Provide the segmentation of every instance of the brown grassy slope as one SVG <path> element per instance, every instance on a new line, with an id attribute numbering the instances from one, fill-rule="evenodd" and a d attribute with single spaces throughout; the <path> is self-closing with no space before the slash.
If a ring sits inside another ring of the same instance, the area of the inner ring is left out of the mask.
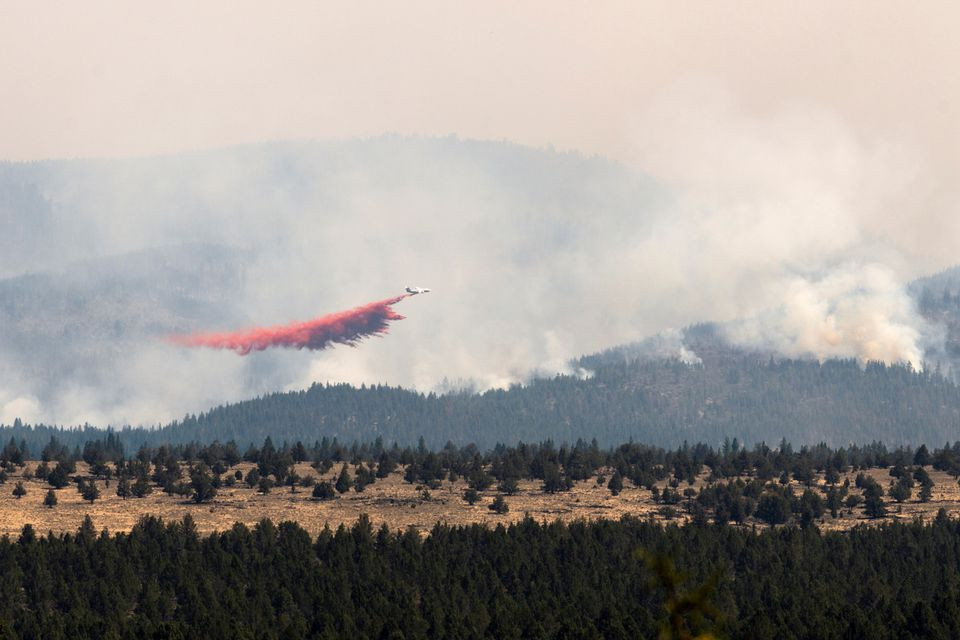
<path id="1" fill-rule="evenodd" d="M 625 515 L 666 519 L 648 491 L 625 481 L 625 489 L 617 498 L 593 480 L 577 483 L 572 491 L 550 495 L 540 491 L 540 481 L 520 481 L 520 494 L 506 498 L 511 511 L 501 516 L 488 509 L 497 491 L 485 491 L 480 502 L 472 506 L 462 500 L 466 482 L 444 483 L 441 489 L 430 491 L 428 498 L 414 486 L 403 481 L 400 471 L 358 492 L 352 491 L 330 502 L 312 501 L 310 489 L 298 487 L 295 494 L 288 487 L 276 488 L 264 496 L 243 484 L 221 489 L 213 502 L 199 506 L 180 496 L 168 496 L 157 489 L 144 499 L 120 499 L 116 494 L 116 482 L 97 481 L 103 497 L 92 504 L 85 502 L 73 485 L 57 491 L 58 505 L 51 509 L 42 505 L 49 486 L 35 478 L 24 482 L 28 494 L 19 500 L 11 494 L 22 473 L 12 475 L 6 484 L 0 486 L 0 534 L 16 535 L 29 522 L 39 533 L 75 531 L 88 514 L 98 529 L 127 532 L 143 515 L 155 515 L 167 520 L 178 520 L 190 513 L 201 532 L 229 529 L 236 521 L 251 525 L 264 518 L 295 521 L 315 535 L 326 525 L 335 528 L 342 523 L 349 525 L 365 512 L 377 527 L 384 522 L 392 529 L 412 527 L 427 532 L 438 520 L 453 525 L 481 523 L 492 525 L 516 521 L 528 514 L 536 520 L 617 519 Z M 890 516 L 881 521 L 933 518 L 941 507 L 953 516 L 960 516 L 960 488 L 953 477 L 927 467 L 935 485 L 931 503 L 918 503 L 919 486 L 909 501 L 899 506 L 887 498 Z M 843 529 L 868 522 L 860 506 L 851 512 L 845 509 L 836 520 L 827 514 L 820 523 L 824 529 Z M 886 469 L 868 470 L 886 490 L 891 478 Z M 308 465 L 297 465 L 299 475 L 318 475 Z M 322 477 L 332 480 L 337 467 Z M 239 467 L 245 473 L 252 465 L 242 463 Z M 705 478 L 701 475 L 694 487 L 702 485 Z M 29 463 L 25 470 L 35 469 L 36 463 Z M 84 473 L 84 465 L 80 462 L 77 472 Z M 794 483 L 797 493 L 804 488 Z M 675 509 L 682 515 L 682 504 Z M 680 491 L 688 486 L 681 482 Z"/>

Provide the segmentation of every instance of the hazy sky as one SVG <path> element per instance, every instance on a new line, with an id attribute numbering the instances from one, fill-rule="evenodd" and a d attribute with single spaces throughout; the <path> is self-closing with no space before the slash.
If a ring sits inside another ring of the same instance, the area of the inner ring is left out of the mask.
<path id="1" fill-rule="evenodd" d="M 0 156 L 8 159 L 145 154 L 279 138 L 364 136 L 386 132 L 460 135 L 577 149 L 629 160 L 635 155 L 629 132 L 649 101 L 684 77 L 705 76 L 723 85 L 755 116 L 808 103 L 833 112 L 865 139 L 881 134 L 904 140 L 955 172 L 960 156 L 960 5 L 953 2 L 526 2 L 248 2 L 230 1 L 142 3 L 102 2 L 0 2 Z"/>
<path id="2" fill-rule="evenodd" d="M 204 229 L 228 229 L 261 255 L 250 281 L 259 320 L 280 322 L 316 313 L 321 288 L 332 306 L 356 303 L 349 295 L 374 285 L 425 284 L 447 292 L 444 304 L 417 304 L 422 324 L 400 323 L 393 337 L 360 350 L 336 350 L 299 363 L 304 380 L 392 381 L 427 388 L 443 376 L 512 381 L 566 358 L 702 320 L 749 319 L 731 332 L 739 342 L 775 347 L 785 354 L 917 361 L 931 341 L 901 283 L 957 263 L 960 187 L 960 4 L 943 2 L 667 2 L 659 3 L 251 2 L 0 2 L 0 159 L 144 156 L 278 139 L 373 137 L 385 133 L 487 139 L 608 156 L 654 178 L 670 204 L 619 203 L 615 182 L 592 184 L 592 175 L 525 174 L 514 165 L 488 166 L 466 153 L 451 167 L 440 149 L 420 149 L 406 137 L 385 158 L 431 171 L 409 173 L 367 154 L 360 165 L 332 176 L 307 160 L 279 177 L 258 162 L 191 165 L 183 155 L 165 169 L 186 192 L 166 193 L 160 159 L 130 164 L 98 182 L 76 176 L 78 188 L 51 196 L 60 219 L 91 226 L 113 254 L 203 235 Z M 99 387 L 76 403 L 77 413 L 49 413 L 59 421 L 101 416 L 100 422 L 183 411 L 180 405 L 107 409 Z M 0 390 L 0 421 L 44 397 L 15 379 Z M 160 377 L 181 361 L 148 351 L 127 372 L 134 382 L 147 370 Z M 365 264 L 364 272 L 327 277 L 306 290 L 291 273 L 335 273 L 336 264 Z M 428 331 L 433 355 L 410 357 L 403 332 Z M 205 404 L 241 397 L 239 386 L 218 391 Z M 536 196 L 528 212 L 516 194 L 529 187 Z M 519 255 L 491 271 L 489 255 Z M 234 357 L 223 369 L 240 381 L 244 373 Z M 44 234 L 38 248 L 62 254 Z M 559 180 L 575 185 L 583 200 L 571 197 Z M 322 199 L 302 196 L 323 181 Z M 585 283 L 571 303 L 571 283 Z M 616 325 L 596 336 L 604 318 Z"/>

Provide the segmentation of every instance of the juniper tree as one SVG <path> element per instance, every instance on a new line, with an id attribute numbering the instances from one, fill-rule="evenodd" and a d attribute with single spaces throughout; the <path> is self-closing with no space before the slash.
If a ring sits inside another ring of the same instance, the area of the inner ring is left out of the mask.
<path id="1" fill-rule="evenodd" d="M 217 495 L 217 490 L 211 478 L 209 471 L 203 463 L 199 463 L 193 470 L 191 474 L 192 501 L 198 504 L 212 500 Z"/>
<path id="2" fill-rule="evenodd" d="M 886 510 L 883 499 L 884 492 L 881 486 L 876 482 L 871 480 L 864 488 L 864 510 L 866 515 L 872 519 L 883 518 L 886 514 Z"/>
<path id="3" fill-rule="evenodd" d="M 131 488 L 132 495 L 137 498 L 142 498 L 151 493 L 153 489 L 145 476 L 141 475 L 136 480 Z"/>
<path id="4" fill-rule="evenodd" d="M 330 482 L 322 481 L 315 484 L 312 494 L 312 498 L 319 500 L 329 500 L 334 498 L 336 494 L 334 489 Z"/>
<path id="5" fill-rule="evenodd" d="M 912 482 L 907 475 L 905 475 L 900 477 L 900 479 L 890 487 L 889 492 L 890 497 L 900 504 L 910 499 Z"/>
<path id="6" fill-rule="evenodd" d="M 93 502 L 101 497 L 101 493 L 95 482 L 91 480 L 91 481 L 82 484 L 81 494 L 84 500 L 86 500 L 92 504 Z"/>
<path id="7" fill-rule="evenodd" d="M 70 482 L 67 469 L 67 465 L 63 463 L 58 463 L 52 471 L 48 475 L 46 479 L 49 484 L 54 488 L 59 489 L 66 487 Z"/>
<path id="8" fill-rule="evenodd" d="M 131 488 L 129 480 L 126 475 L 122 475 L 119 479 L 117 483 L 116 494 L 124 500 L 131 495 Z"/>
<path id="9" fill-rule="evenodd" d="M 498 514 L 504 514 L 509 511 L 509 507 L 503 496 L 504 495 L 497 495 L 489 506 L 488 508 Z"/>
<path id="10" fill-rule="evenodd" d="M 338 493 L 343 494 L 350 490 L 353 482 L 346 463 L 344 463 L 336 481 L 335 487 Z"/>
<path id="11" fill-rule="evenodd" d="M 619 470 L 615 470 L 607 484 L 607 487 L 613 496 L 617 496 L 623 489 L 623 480 Z"/>

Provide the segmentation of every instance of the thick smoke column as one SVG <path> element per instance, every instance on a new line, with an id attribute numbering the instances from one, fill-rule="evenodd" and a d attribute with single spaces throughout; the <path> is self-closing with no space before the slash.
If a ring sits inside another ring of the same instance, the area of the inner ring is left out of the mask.
<path id="1" fill-rule="evenodd" d="M 171 336 L 170 341 L 181 346 L 229 349 L 243 355 L 273 347 L 319 350 L 327 348 L 337 343 L 354 346 L 366 337 L 385 334 L 391 321 L 401 320 L 405 317 L 393 311 L 392 306 L 410 295 L 406 294 L 371 303 L 352 309 L 327 315 L 305 322 L 282 326 L 252 329 L 244 331 L 220 333 L 203 333 Z"/>

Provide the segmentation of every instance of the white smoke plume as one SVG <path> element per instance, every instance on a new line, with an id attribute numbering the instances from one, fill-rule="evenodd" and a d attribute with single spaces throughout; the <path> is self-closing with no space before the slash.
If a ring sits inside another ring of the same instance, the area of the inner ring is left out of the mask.
<path id="1" fill-rule="evenodd" d="M 152 270 L 123 286 L 93 286 L 103 318 L 46 302 L 19 318 L 0 341 L 0 422 L 19 416 L 64 423 L 155 423 L 254 395 L 329 381 L 401 384 L 425 391 L 448 388 L 452 379 L 479 390 L 522 382 L 534 374 L 590 375 L 572 368 L 569 359 L 660 333 L 660 351 L 694 364 L 699 360 L 670 328 L 717 320 L 733 342 L 794 356 L 841 357 L 919 364 L 939 334 L 919 317 L 901 285 L 911 277 L 949 265 L 916 251 L 919 229 L 933 238 L 942 228 L 924 207 L 923 158 L 896 140 L 859 140 L 833 114 L 808 105 L 746 114 L 731 95 L 705 81 L 678 86 L 638 113 L 632 137 L 636 155 L 629 168 L 606 160 L 490 142 L 395 137 L 334 142 L 269 144 L 159 158 L 0 166 L 0 188 L 15 195 L 0 202 L 0 215 L 26 213 L 40 225 L 20 237 L 41 238 L 9 260 L 0 255 L 0 273 L 8 276 L 57 268 L 84 274 L 63 295 L 128 271 L 137 251 L 162 250 L 189 240 L 202 243 L 160 260 L 167 271 L 200 255 L 215 255 L 170 281 L 164 297 L 154 292 Z M 106 337 L 287 323 L 398 293 L 408 284 L 433 287 L 433 293 L 404 301 L 400 310 L 407 318 L 382 340 L 321 353 L 265 352 L 241 358 L 229 353 L 194 352 L 137 339 L 115 344 Z M 50 287 L 27 279 L 6 281 L 8 300 L 24 300 Z M 69 266 L 76 260 L 131 253 L 134 257 L 84 271 Z M 237 270 L 216 270 L 227 261 L 209 246 L 237 249 Z M 121 327 L 107 319 L 125 313 Z"/>
<path id="2" fill-rule="evenodd" d="M 778 305 L 763 310 L 752 316 L 723 326 L 725 336 L 734 344 L 747 345 L 793 357 L 812 357 L 821 361 L 832 358 L 854 358 L 861 362 L 876 361 L 891 363 L 908 363 L 918 370 L 923 368 L 927 349 L 937 350 L 942 340 L 939 330 L 918 315 L 914 303 L 888 269 L 880 265 L 843 265 L 818 278 L 795 276 L 783 282 Z"/>
<path id="3" fill-rule="evenodd" d="M 680 293 L 673 298 L 687 316 L 701 309 L 700 319 L 724 321 L 724 333 L 734 344 L 767 350 L 789 356 L 907 362 L 920 369 L 926 352 L 939 350 L 943 335 L 921 317 L 903 285 L 926 259 L 910 250 L 918 226 L 933 239 L 938 215 L 926 209 L 919 160 L 907 145 L 890 140 L 859 141 L 834 115 L 809 105 L 761 116 L 743 114 L 733 97 L 708 81 L 684 82 L 651 107 L 637 123 L 637 163 L 671 186 L 676 199 L 672 217 L 643 247 L 644 254 L 654 256 L 640 272 L 652 273 Z M 669 300 L 667 287 L 660 287 L 654 297 Z"/>

